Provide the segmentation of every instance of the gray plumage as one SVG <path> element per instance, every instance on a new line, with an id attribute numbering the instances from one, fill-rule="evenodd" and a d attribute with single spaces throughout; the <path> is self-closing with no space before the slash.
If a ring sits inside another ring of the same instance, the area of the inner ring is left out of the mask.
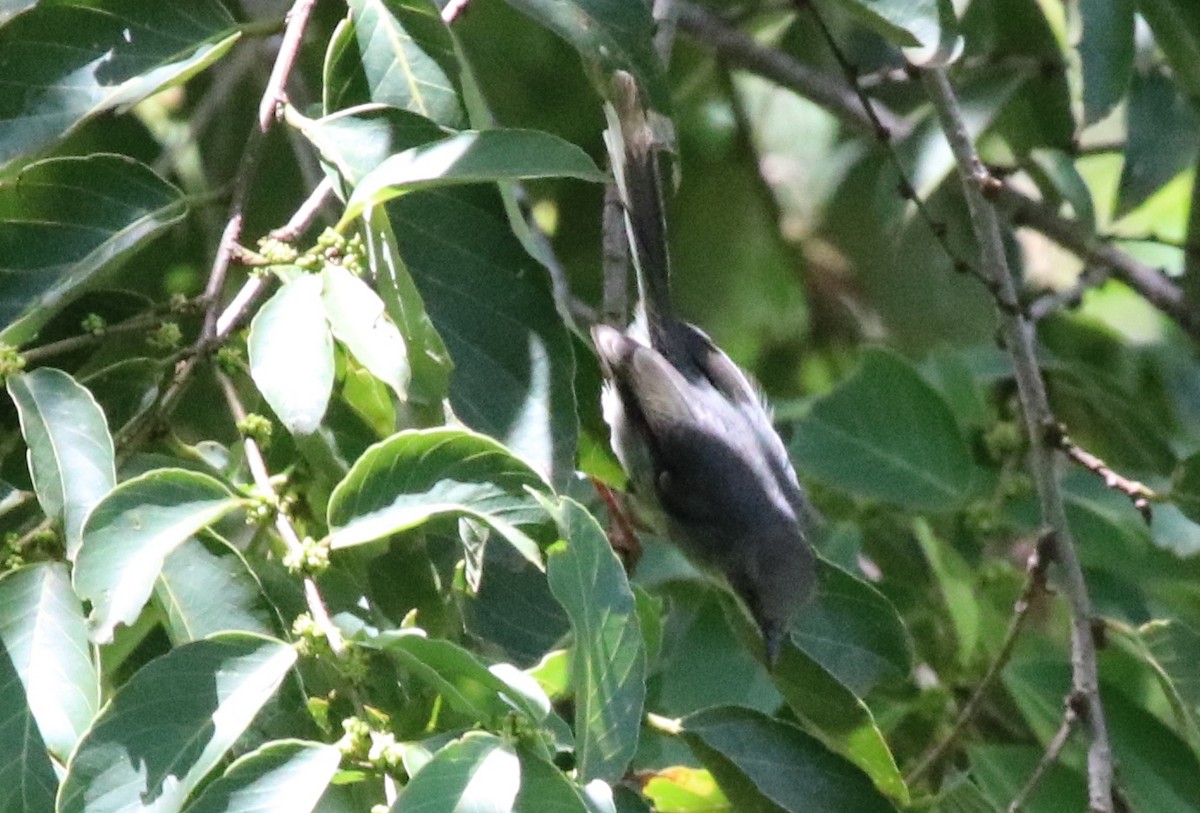
<path id="1" fill-rule="evenodd" d="M 658 146 L 632 77 L 619 71 L 614 78 L 613 104 L 608 106 L 609 128 L 606 137 L 623 202 L 641 298 L 638 317 L 625 333 L 603 324 L 593 328 L 592 335 L 606 382 L 603 405 L 614 451 L 629 476 L 634 497 L 651 523 L 699 565 L 720 572 L 753 615 L 763 634 L 769 659 L 774 662 L 792 617 L 814 590 L 814 563 L 808 537 L 814 516 L 761 398 L 744 373 L 699 329 L 676 318 L 671 307 L 662 184 L 658 163 Z"/>

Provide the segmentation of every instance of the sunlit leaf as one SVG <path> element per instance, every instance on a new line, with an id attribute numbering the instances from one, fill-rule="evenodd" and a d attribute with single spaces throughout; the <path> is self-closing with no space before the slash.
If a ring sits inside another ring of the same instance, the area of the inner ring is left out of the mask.
<path id="1" fill-rule="evenodd" d="M 392 813 L 414 813 L 425 810 L 445 810 L 460 813 L 506 813 L 511 810 L 520 785 L 520 765 L 516 755 L 507 744 L 493 735 L 473 732 L 440 750 L 405 787 L 392 809 Z"/>
<path id="2" fill-rule="evenodd" d="M 116 481 L 113 444 L 104 415 L 90 392 L 66 373 L 52 368 L 41 369 L 8 378 L 8 391 L 17 407 L 28 451 L 29 468 L 40 504 L 47 515 L 63 526 L 68 557 L 73 558 L 78 552 L 84 520 L 94 505 L 114 487 Z"/>
<path id="3" fill-rule="evenodd" d="M 404 339 L 386 314 L 384 304 L 378 295 L 364 282 L 339 265 L 328 264 L 323 272 L 322 298 L 327 319 L 335 337 L 345 345 L 360 363 L 374 375 L 393 389 L 399 399 L 405 399 L 411 374 Z"/>
<path id="4" fill-rule="evenodd" d="M 227 633 L 181 646 L 148 663 L 120 688 L 79 744 L 68 765 L 58 801 L 60 813 L 172 813 L 181 810 L 188 795 L 227 752 L 276 689 L 296 659 L 295 651 L 285 643 L 252 635 Z"/>
<path id="5" fill-rule="evenodd" d="M 90 637 L 101 644 L 110 641 L 117 625 L 133 623 L 150 596 L 167 556 L 190 537 L 240 505 L 242 501 L 218 481 L 206 475 L 180 469 L 163 469 L 152 471 L 121 484 L 99 503 L 89 516 L 84 528 L 83 539 L 73 575 L 74 587 L 79 596 L 93 605 L 88 620 Z"/>
<path id="6" fill-rule="evenodd" d="M 221 777 L 208 786 L 197 800 L 186 809 L 190 813 L 309 813 L 315 806 L 337 770 L 342 755 L 336 746 L 296 740 L 270 742 L 236 760 Z"/>
<path id="7" fill-rule="evenodd" d="M 0 640 L 0 809 L 13 813 L 43 813 L 54 809 L 57 779 L 43 740 L 26 699 L 24 688 L 2 640 Z"/>
<path id="8" fill-rule="evenodd" d="M 271 635 L 277 632 L 278 623 L 258 581 L 240 552 L 231 545 L 210 535 L 204 538 L 189 537 L 166 557 L 154 586 L 154 598 L 165 614 L 164 628 L 176 646 L 220 631 L 235 630 Z"/>

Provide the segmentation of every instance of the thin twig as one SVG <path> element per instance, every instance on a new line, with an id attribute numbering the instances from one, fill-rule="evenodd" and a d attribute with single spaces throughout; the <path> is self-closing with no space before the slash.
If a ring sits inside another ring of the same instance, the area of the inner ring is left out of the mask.
<path id="1" fill-rule="evenodd" d="M 87 333 L 23 350 L 22 355 L 28 363 L 37 363 L 46 358 L 80 349 L 103 341 L 109 337 L 148 329 L 157 326 L 163 322 L 164 316 L 176 310 L 177 306 L 169 303 L 164 303 L 142 313 L 108 326 L 97 332 Z M 202 300 L 196 299 L 188 301 L 185 307 L 197 307 Z"/>
<path id="2" fill-rule="evenodd" d="M 1071 460 L 1102 479 L 1106 487 L 1125 495 L 1140 513 L 1147 524 L 1152 521 L 1151 502 L 1159 501 L 1159 495 L 1142 483 L 1117 473 L 1100 458 L 1077 445 L 1069 436 L 1061 424 L 1051 424 L 1046 427 L 1047 442 L 1061 451 Z"/>
<path id="3" fill-rule="evenodd" d="M 1085 701 L 1091 741 L 1088 751 L 1088 782 L 1089 810 L 1093 813 L 1113 813 L 1113 762 L 1104 710 L 1101 703 L 1091 601 L 1067 520 L 1055 457 L 1042 429 L 1053 420 L 1034 346 L 1032 325 L 1018 307 L 1014 281 L 1007 263 L 998 214 L 990 199 L 1004 185 L 991 176 L 982 165 L 965 125 L 959 103 L 944 69 L 934 67 L 924 72 L 925 84 L 955 157 L 957 167 L 981 253 L 981 270 L 994 284 L 994 296 L 1002 338 L 1012 363 L 1030 447 L 1031 469 L 1036 484 L 1043 524 L 1053 531 L 1054 557 L 1061 565 L 1072 617 L 1072 689 Z"/>
<path id="4" fill-rule="evenodd" d="M 1008 813 L 1019 813 L 1038 786 L 1050 766 L 1054 764 L 1069 738 L 1080 715 L 1079 708 L 1086 708 L 1085 702 L 1073 695 L 1067 698 L 1059 728 L 1048 743 L 1045 751 L 1024 785 L 1010 803 L 1007 809 Z"/>
<path id="5" fill-rule="evenodd" d="M 325 176 L 285 225 L 271 231 L 270 236 L 278 240 L 289 242 L 296 240 L 309 226 L 333 193 L 333 183 L 330 176 Z"/>
<path id="6" fill-rule="evenodd" d="M 1000 672 L 1010 659 L 1036 597 L 1044 593 L 1046 588 L 1046 572 L 1053 553 L 1051 540 L 1052 534 L 1042 534 L 1027 560 L 1025 585 L 1015 604 L 1001 648 L 947 733 L 919 759 L 917 764 L 905 778 L 906 784 L 912 784 L 938 763 L 956 742 L 976 713 L 983 699 Z"/>
<path id="7" fill-rule="evenodd" d="M 1190 307 L 1182 290 L 1159 269 L 1149 266 L 1092 234 L 1084 225 L 1062 216 L 1047 204 L 1029 198 L 1006 183 L 999 183 L 994 190 L 996 202 L 1009 211 L 1015 223 L 1029 226 L 1083 259 L 1089 264 L 1107 268 L 1117 278 L 1132 288 L 1159 310 L 1174 320 L 1183 330 L 1196 339 L 1200 339 L 1200 313 Z"/>
<path id="8" fill-rule="evenodd" d="M 775 49 L 767 47 L 707 9 L 686 0 L 678 0 L 678 27 L 684 34 L 709 46 L 732 66 L 746 70 L 795 91 L 830 112 L 846 125 L 862 133 L 886 134 L 885 138 L 903 138 L 910 132 L 910 125 L 881 103 L 873 100 L 870 111 L 853 90 L 823 73 Z"/>
<path id="9" fill-rule="evenodd" d="M 1045 292 L 1037 295 L 1029 301 L 1026 308 L 1028 316 L 1032 321 L 1037 322 L 1064 308 L 1077 307 L 1081 302 L 1086 291 L 1099 286 L 1109 279 L 1110 275 L 1107 267 L 1088 265 L 1072 285 L 1065 289 Z"/>
<path id="10" fill-rule="evenodd" d="M 272 482 L 261 448 L 255 439 L 247 435 L 243 440 L 243 447 L 252 478 L 261 496 L 268 501 L 274 510 L 274 524 L 286 548 L 298 561 L 302 559 L 303 543 Z M 311 575 L 305 575 L 303 581 L 307 607 L 315 624 L 327 640 L 335 656 L 340 657 L 345 653 L 345 643 L 338 628 L 332 623 L 319 589 Z M 222 370 L 216 369 L 215 376 L 225 398 L 229 411 L 239 425 L 246 420 L 247 413 L 231 380 Z"/>

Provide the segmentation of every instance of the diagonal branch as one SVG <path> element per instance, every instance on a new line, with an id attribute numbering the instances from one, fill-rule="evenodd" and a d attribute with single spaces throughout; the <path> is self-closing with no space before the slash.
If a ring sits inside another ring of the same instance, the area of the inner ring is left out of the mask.
<path id="1" fill-rule="evenodd" d="M 1092 741 L 1088 750 L 1088 782 L 1089 810 L 1093 813 L 1113 813 L 1113 761 L 1104 710 L 1101 703 L 1091 601 L 1066 516 L 1053 447 L 1048 445 L 1044 427 L 1053 422 L 1045 386 L 1035 353 L 1033 327 L 1017 303 L 1015 284 L 1007 262 L 997 211 L 990 199 L 1004 186 L 986 171 L 966 129 L 958 99 L 943 68 L 931 68 L 924 73 L 925 85 L 953 151 L 981 253 L 981 272 L 993 283 L 1001 335 L 1012 363 L 1030 448 L 1031 468 L 1036 485 L 1043 522 L 1053 533 L 1055 559 L 1060 563 L 1072 617 L 1072 689 L 1083 701 Z"/>

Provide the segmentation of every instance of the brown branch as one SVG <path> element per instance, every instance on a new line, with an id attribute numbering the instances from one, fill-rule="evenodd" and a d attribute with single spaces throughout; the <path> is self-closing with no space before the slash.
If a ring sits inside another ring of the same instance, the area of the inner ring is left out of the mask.
<path id="1" fill-rule="evenodd" d="M 1100 693 L 1091 601 L 1068 523 L 1053 449 L 1047 443 L 1043 427 L 1053 421 L 1045 386 L 1035 352 L 1033 327 L 1017 304 L 1015 283 L 1007 262 L 998 215 L 991 201 L 1005 186 L 986 171 L 968 134 L 957 97 L 943 68 L 931 68 L 924 72 L 925 84 L 954 155 L 981 254 L 981 271 L 992 282 L 1001 335 L 1012 364 L 1030 448 L 1030 459 L 1044 525 L 1053 531 L 1055 559 L 1062 565 L 1064 586 L 1071 608 L 1072 683 L 1074 692 L 1085 701 L 1091 741 L 1088 751 L 1088 792 L 1090 813 L 1113 813 L 1113 760 Z"/>
<path id="2" fill-rule="evenodd" d="M 1053 554 L 1052 533 L 1048 532 L 1040 537 L 1034 550 L 1028 558 L 1026 566 L 1026 580 L 1021 593 L 1014 605 L 1005 636 L 999 652 L 960 712 L 948 732 L 918 760 L 917 764 L 904 779 L 910 785 L 923 776 L 944 757 L 974 717 L 986 693 L 1010 658 L 1025 624 L 1035 598 L 1046 591 L 1046 572 Z"/>
<path id="3" fill-rule="evenodd" d="M 1116 472 L 1097 456 L 1080 447 L 1070 438 L 1062 424 L 1053 423 L 1046 426 L 1046 442 L 1061 451 L 1071 460 L 1102 479 L 1107 488 L 1121 493 L 1130 499 L 1147 524 L 1151 523 L 1152 516 L 1150 503 L 1159 500 L 1159 495 L 1141 482 L 1126 477 Z"/>
<path id="4" fill-rule="evenodd" d="M 309 227 L 333 192 L 333 183 L 330 176 L 326 176 L 314 189 L 285 225 L 271 231 L 269 236 L 284 242 L 291 242 L 295 240 Z"/>
<path id="5" fill-rule="evenodd" d="M 1010 803 L 1007 809 L 1008 813 L 1019 813 L 1041 781 L 1050 766 L 1056 762 L 1060 753 L 1065 746 L 1081 714 L 1087 708 L 1086 701 L 1072 694 L 1065 701 L 1063 714 L 1059 727 L 1048 744 L 1045 751 L 1024 785 Z"/>
<path id="6" fill-rule="evenodd" d="M 37 363 L 48 357 L 74 351 L 103 341 L 109 337 L 144 330 L 155 327 L 162 323 L 164 316 L 174 311 L 198 307 L 203 300 L 193 298 L 182 307 L 169 303 L 160 304 L 145 312 L 105 327 L 102 331 L 87 333 L 23 350 L 21 355 L 30 363 Z"/>

